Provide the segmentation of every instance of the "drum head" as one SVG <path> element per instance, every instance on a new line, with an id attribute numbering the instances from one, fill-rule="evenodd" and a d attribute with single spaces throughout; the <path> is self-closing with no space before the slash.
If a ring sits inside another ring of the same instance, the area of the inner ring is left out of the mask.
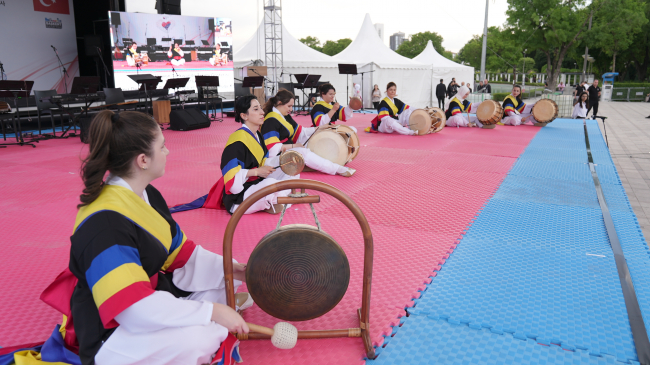
<path id="1" fill-rule="evenodd" d="M 288 150 L 281 154 L 279 160 L 281 167 L 282 171 L 286 174 L 291 176 L 295 176 L 301 173 L 305 166 L 304 157 L 298 151 Z"/>
<path id="2" fill-rule="evenodd" d="M 476 115 L 479 121 L 484 124 L 495 124 L 500 121 L 503 114 L 503 110 L 500 104 L 493 100 L 489 99 L 480 103 L 480 104 L 476 112 Z"/>
<path id="3" fill-rule="evenodd" d="M 304 321 L 324 315 L 338 304 L 347 290 L 350 278 L 350 266 L 345 253 L 332 237 L 314 227 L 302 224 L 286 225 L 271 232 L 264 237 L 251 254 L 247 264 L 246 281 L 249 292 L 258 306 L 265 312 L 276 318 L 288 321 Z"/>
<path id="4" fill-rule="evenodd" d="M 314 153 L 330 161 L 343 166 L 348 160 L 348 148 L 346 142 L 336 131 L 329 129 L 316 132 L 316 134 L 311 137 L 307 147 Z"/>
<path id="5" fill-rule="evenodd" d="M 412 130 L 417 130 L 419 135 L 423 135 L 429 133 L 430 127 L 431 129 L 432 122 L 431 118 L 426 110 L 422 109 L 417 109 L 412 112 L 409 119 L 409 128 Z"/>
<path id="6" fill-rule="evenodd" d="M 445 127 L 446 123 L 446 116 L 444 110 L 436 107 L 432 107 L 427 109 L 428 112 L 432 120 L 432 129 L 433 133 L 439 132 Z"/>
<path id="7" fill-rule="evenodd" d="M 348 106 L 353 110 L 358 110 L 362 109 L 362 102 L 360 98 L 356 97 L 351 97 Z"/>
<path id="8" fill-rule="evenodd" d="M 348 162 L 352 161 L 358 155 L 360 147 L 360 142 L 357 134 L 350 127 L 343 125 L 337 125 L 337 131 L 344 139 L 347 142 L 350 155 L 348 159 Z"/>
<path id="9" fill-rule="evenodd" d="M 552 121 L 556 116 L 558 112 L 557 104 L 553 101 L 549 99 L 542 99 L 537 102 L 533 107 L 532 113 L 535 120 L 541 123 L 546 123 Z"/>

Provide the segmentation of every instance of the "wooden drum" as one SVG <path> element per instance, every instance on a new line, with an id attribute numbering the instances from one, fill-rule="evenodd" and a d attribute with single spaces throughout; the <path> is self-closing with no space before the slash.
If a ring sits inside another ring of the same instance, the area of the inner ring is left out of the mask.
<path id="1" fill-rule="evenodd" d="M 436 107 L 426 108 L 426 109 L 432 121 L 431 130 L 432 133 L 436 133 L 441 131 L 445 127 L 446 123 L 446 116 L 444 110 Z"/>
<path id="2" fill-rule="evenodd" d="M 489 99 L 483 101 L 479 106 L 477 110 L 476 115 L 478 119 L 482 124 L 487 125 L 492 125 L 496 124 L 502 120 L 503 114 L 503 109 L 500 103 L 494 100 Z"/>
<path id="3" fill-rule="evenodd" d="M 346 140 L 334 129 L 327 129 L 316 132 L 309 141 L 307 148 L 317 155 L 337 164 L 344 165 L 348 162 L 350 154 Z"/>
<path id="4" fill-rule="evenodd" d="M 556 102 L 550 99 L 541 99 L 533 106 L 532 111 L 533 118 L 540 123 L 548 123 L 553 121 L 557 117 L 559 112 L 559 108 Z"/>
<path id="5" fill-rule="evenodd" d="M 334 129 L 346 142 L 348 149 L 349 157 L 348 155 L 348 160 L 346 164 L 352 161 L 358 155 L 360 147 L 360 141 L 355 131 L 351 128 L 347 126 L 343 125 L 337 125 Z"/>
<path id="6" fill-rule="evenodd" d="M 418 135 L 424 135 L 430 133 L 432 126 L 432 119 L 427 109 L 415 109 L 411 114 L 409 120 L 409 127 L 410 129 L 418 132 Z"/>

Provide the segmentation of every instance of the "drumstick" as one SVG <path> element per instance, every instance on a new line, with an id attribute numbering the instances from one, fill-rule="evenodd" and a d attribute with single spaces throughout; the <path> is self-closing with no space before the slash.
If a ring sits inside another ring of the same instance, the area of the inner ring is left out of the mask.
<path id="1" fill-rule="evenodd" d="M 286 162 L 285 163 L 280 165 L 276 167 L 273 168 L 276 169 L 288 164 L 292 163 L 296 163 L 297 164 L 298 162 L 296 158 L 297 157 L 293 157 L 290 161 Z"/>

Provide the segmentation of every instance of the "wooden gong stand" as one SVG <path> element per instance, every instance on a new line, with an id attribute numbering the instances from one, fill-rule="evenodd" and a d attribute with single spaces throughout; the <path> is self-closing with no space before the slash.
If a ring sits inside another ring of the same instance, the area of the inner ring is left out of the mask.
<path id="1" fill-rule="evenodd" d="M 259 190 L 242 202 L 229 221 L 224 234 L 223 249 L 224 268 L 227 300 L 228 305 L 232 308 L 236 309 L 233 275 L 232 246 L 235 229 L 241 218 L 250 206 L 262 198 L 272 193 L 291 189 L 293 195 L 302 195 L 298 197 L 277 197 L 278 204 L 307 204 L 320 202 L 320 195 L 305 195 L 305 189 L 313 190 L 325 193 L 335 198 L 345 205 L 353 214 L 357 220 L 362 230 L 364 241 L 364 259 L 362 305 L 357 312 L 360 324 L 358 328 L 323 330 L 298 331 L 298 339 L 305 339 L 348 337 L 361 337 L 364 343 L 366 354 L 369 359 L 375 359 L 375 352 L 370 339 L 369 330 L 370 297 L 371 289 L 373 258 L 373 238 L 368 222 L 358 205 L 346 194 L 332 186 L 318 181 L 297 179 L 295 180 L 282 181 Z M 247 335 L 238 335 L 239 340 L 250 339 L 269 339 L 269 335 L 251 332 Z M 301 193 L 297 194 L 296 189 L 300 189 Z"/>

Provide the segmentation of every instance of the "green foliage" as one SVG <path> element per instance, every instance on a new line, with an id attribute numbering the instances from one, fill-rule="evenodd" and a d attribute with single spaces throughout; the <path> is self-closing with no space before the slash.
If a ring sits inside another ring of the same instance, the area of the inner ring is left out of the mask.
<path id="1" fill-rule="evenodd" d="M 336 41 L 329 41 L 329 40 L 324 43 L 322 48 L 322 52 L 328 55 L 333 56 L 339 53 L 349 46 L 350 43 L 352 43 L 352 40 L 348 38 L 343 38 L 345 39 L 340 39 Z"/>
<path id="2" fill-rule="evenodd" d="M 535 60 L 532 58 L 528 57 L 524 58 L 523 57 L 518 60 L 517 67 L 518 72 L 522 73 L 520 72 L 532 73 L 536 72 L 534 68 L 535 66 Z"/>
<path id="3" fill-rule="evenodd" d="M 320 40 L 316 37 L 308 36 L 307 37 L 299 39 L 299 41 L 308 46 L 320 52 L 323 52 L 323 48 L 320 44 Z"/>
<path id="4" fill-rule="evenodd" d="M 492 99 L 499 102 L 502 102 L 505 98 L 507 96 L 511 93 L 507 92 L 505 93 L 492 93 Z"/>
<path id="5" fill-rule="evenodd" d="M 513 36 L 513 30 L 509 28 L 489 27 L 488 32 L 486 56 L 486 70 L 494 72 L 504 71 L 515 66 L 520 69 L 523 64 L 516 65 L 523 55 L 523 51 Z M 460 50 L 456 61 L 463 62 L 472 66 L 479 70 L 481 65 L 482 41 L 483 39 L 482 35 L 474 35 L 474 37 Z"/>
<path id="6" fill-rule="evenodd" d="M 405 40 L 398 48 L 396 52 L 401 55 L 408 58 L 413 58 L 420 54 L 425 48 L 430 39 L 437 52 L 444 56 L 445 50 L 442 46 L 443 38 L 442 36 L 435 32 L 426 31 L 426 32 L 417 33 L 412 35 L 410 40 Z"/>

